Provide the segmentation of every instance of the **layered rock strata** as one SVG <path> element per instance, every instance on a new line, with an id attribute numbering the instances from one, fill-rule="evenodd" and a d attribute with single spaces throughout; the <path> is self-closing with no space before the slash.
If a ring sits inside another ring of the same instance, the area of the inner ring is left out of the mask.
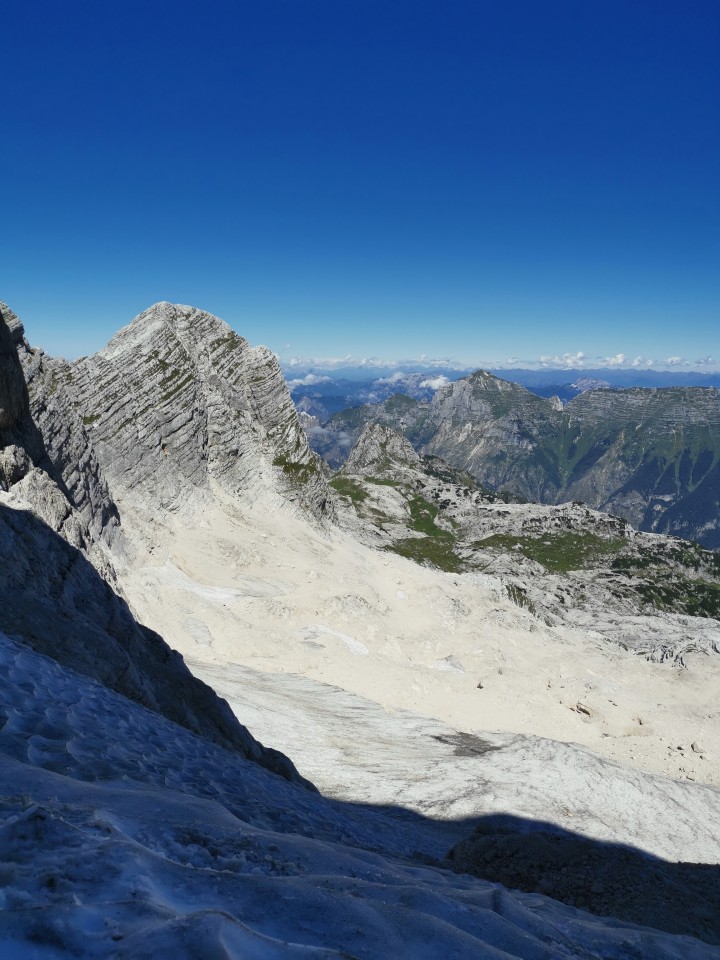
<path id="1" fill-rule="evenodd" d="M 327 488 L 320 461 L 308 447 L 276 359 L 266 347 L 252 347 L 221 320 L 196 308 L 159 303 L 140 315 L 97 354 L 64 366 L 62 388 L 69 402 L 81 416 L 114 495 L 121 501 L 132 495 L 134 508 L 142 504 L 151 514 L 157 507 L 175 512 L 217 485 L 224 493 L 248 506 L 264 498 L 291 504 L 320 520 L 332 514 L 332 497 Z"/>

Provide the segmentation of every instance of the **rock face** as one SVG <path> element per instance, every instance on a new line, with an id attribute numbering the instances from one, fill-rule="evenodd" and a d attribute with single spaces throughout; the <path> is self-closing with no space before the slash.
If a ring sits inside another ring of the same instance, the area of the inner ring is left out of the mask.
<path id="1" fill-rule="evenodd" d="M 221 320 L 194 308 L 160 303 L 141 314 L 97 354 L 57 368 L 54 375 L 66 406 L 72 407 L 81 418 L 114 496 L 120 502 L 132 494 L 133 503 L 151 513 L 158 507 L 175 512 L 216 485 L 225 493 L 247 504 L 265 496 L 290 502 L 319 519 L 332 514 L 332 502 L 319 459 L 310 451 L 274 354 L 262 347 L 253 348 Z"/>
<path id="2" fill-rule="evenodd" d="M 38 651 L 224 747 L 234 750 L 291 779 L 301 781 L 290 761 L 275 751 L 265 749 L 238 723 L 226 703 L 189 672 L 179 654 L 171 650 L 158 635 L 136 623 L 127 606 L 107 583 L 115 577 L 111 561 L 103 552 L 111 546 L 110 530 L 117 515 L 83 424 L 63 400 L 51 394 L 45 400 L 37 384 L 49 384 L 65 367 L 28 348 L 23 339 L 21 324 L 3 306 L 0 322 L 0 407 L 3 416 L 0 441 L 0 630 Z M 48 445 L 34 420 L 18 351 L 22 354 L 36 386 L 32 408 L 37 411 Z M 91 556 L 106 580 L 86 557 Z"/>
<path id="3" fill-rule="evenodd" d="M 110 496 L 91 441 L 80 417 L 59 386 L 67 375 L 64 362 L 48 358 L 42 350 L 31 348 L 24 336 L 22 324 L 6 305 L 0 301 L 0 332 L 4 378 L 0 405 L 15 412 L 5 428 L 0 428 L 0 489 L 9 490 L 32 507 L 33 511 L 70 543 L 92 556 L 93 562 L 112 580 L 112 572 L 107 550 L 122 551 L 117 507 Z"/>
<path id="4" fill-rule="evenodd" d="M 0 430 L 5 431 L 19 428 L 29 413 L 29 403 L 26 386 L 17 354 L 15 337 L 7 324 L 3 323 L 0 327 Z M 5 305 L 0 305 L 1 311 Z"/>
<path id="5" fill-rule="evenodd" d="M 348 474 L 369 474 L 377 475 L 388 468 L 396 470 L 405 467 L 416 469 L 420 466 L 420 457 L 409 442 L 395 431 L 381 423 L 367 423 L 343 469 Z"/>
<path id="6" fill-rule="evenodd" d="M 481 370 L 439 390 L 430 403 L 417 403 L 406 397 L 337 414 L 325 428 L 325 444 L 331 431 L 358 433 L 366 421 L 376 420 L 402 430 L 417 450 L 444 458 L 450 465 L 469 471 L 484 487 L 550 505 L 580 499 L 594 508 L 622 516 L 640 529 L 695 539 L 712 548 L 720 546 L 720 391 L 713 388 L 676 388 L 588 389 L 564 406 Z"/>

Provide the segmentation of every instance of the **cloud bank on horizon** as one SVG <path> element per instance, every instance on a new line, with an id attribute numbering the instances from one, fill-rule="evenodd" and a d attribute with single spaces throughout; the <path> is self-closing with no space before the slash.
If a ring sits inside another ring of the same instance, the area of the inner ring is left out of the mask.
<path id="1" fill-rule="evenodd" d="M 305 373 L 303 377 L 287 380 L 290 386 L 305 386 L 327 381 L 328 376 L 304 371 L 321 370 L 334 371 L 359 368 L 396 370 L 400 368 L 411 367 L 419 369 L 463 371 L 484 368 L 495 369 L 578 370 L 617 369 L 635 370 L 720 372 L 720 361 L 709 355 L 695 359 L 678 356 L 652 358 L 640 355 L 627 355 L 622 352 L 609 356 L 587 354 L 581 351 L 558 354 L 542 354 L 534 358 L 524 358 L 512 356 L 501 359 L 475 358 L 469 359 L 431 357 L 424 354 L 418 357 L 396 358 L 374 356 L 358 357 L 348 354 L 341 357 L 279 357 L 284 370 L 290 372 L 294 370 Z M 402 375 L 395 373 L 388 376 L 383 382 L 391 382 Z"/>

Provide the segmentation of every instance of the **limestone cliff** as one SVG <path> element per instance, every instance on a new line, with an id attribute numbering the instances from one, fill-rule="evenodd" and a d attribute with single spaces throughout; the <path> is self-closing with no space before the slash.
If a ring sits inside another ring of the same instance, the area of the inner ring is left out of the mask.
<path id="1" fill-rule="evenodd" d="M 121 502 L 132 495 L 134 506 L 143 505 L 149 513 L 160 507 L 174 512 L 215 486 L 247 506 L 264 497 L 290 503 L 319 519 L 332 514 L 332 502 L 318 457 L 309 450 L 275 356 L 264 347 L 252 347 L 220 319 L 192 307 L 159 303 L 142 313 L 97 354 L 62 366 L 55 374 L 66 400 L 81 418 L 114 496 Z"/>

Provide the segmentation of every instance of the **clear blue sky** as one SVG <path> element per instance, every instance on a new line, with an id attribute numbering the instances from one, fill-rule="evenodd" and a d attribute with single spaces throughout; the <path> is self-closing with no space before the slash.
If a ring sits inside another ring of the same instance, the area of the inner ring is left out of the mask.
<path id="1" fill-rule="evenodd" d="M 245 336 L 289 356 L 454 356 L 463 362 L 583 352 L 588 356 L 720 358 L 720 5 L 714 0 L 436 0 L 324 0 L 45 2 L 11 0 L 2 5 L 0 294 L 24 320 L 31 340 L 68 356 L 93 351 L 149 304 L 161 299 L 194 304 L 220 315 Z"/>

